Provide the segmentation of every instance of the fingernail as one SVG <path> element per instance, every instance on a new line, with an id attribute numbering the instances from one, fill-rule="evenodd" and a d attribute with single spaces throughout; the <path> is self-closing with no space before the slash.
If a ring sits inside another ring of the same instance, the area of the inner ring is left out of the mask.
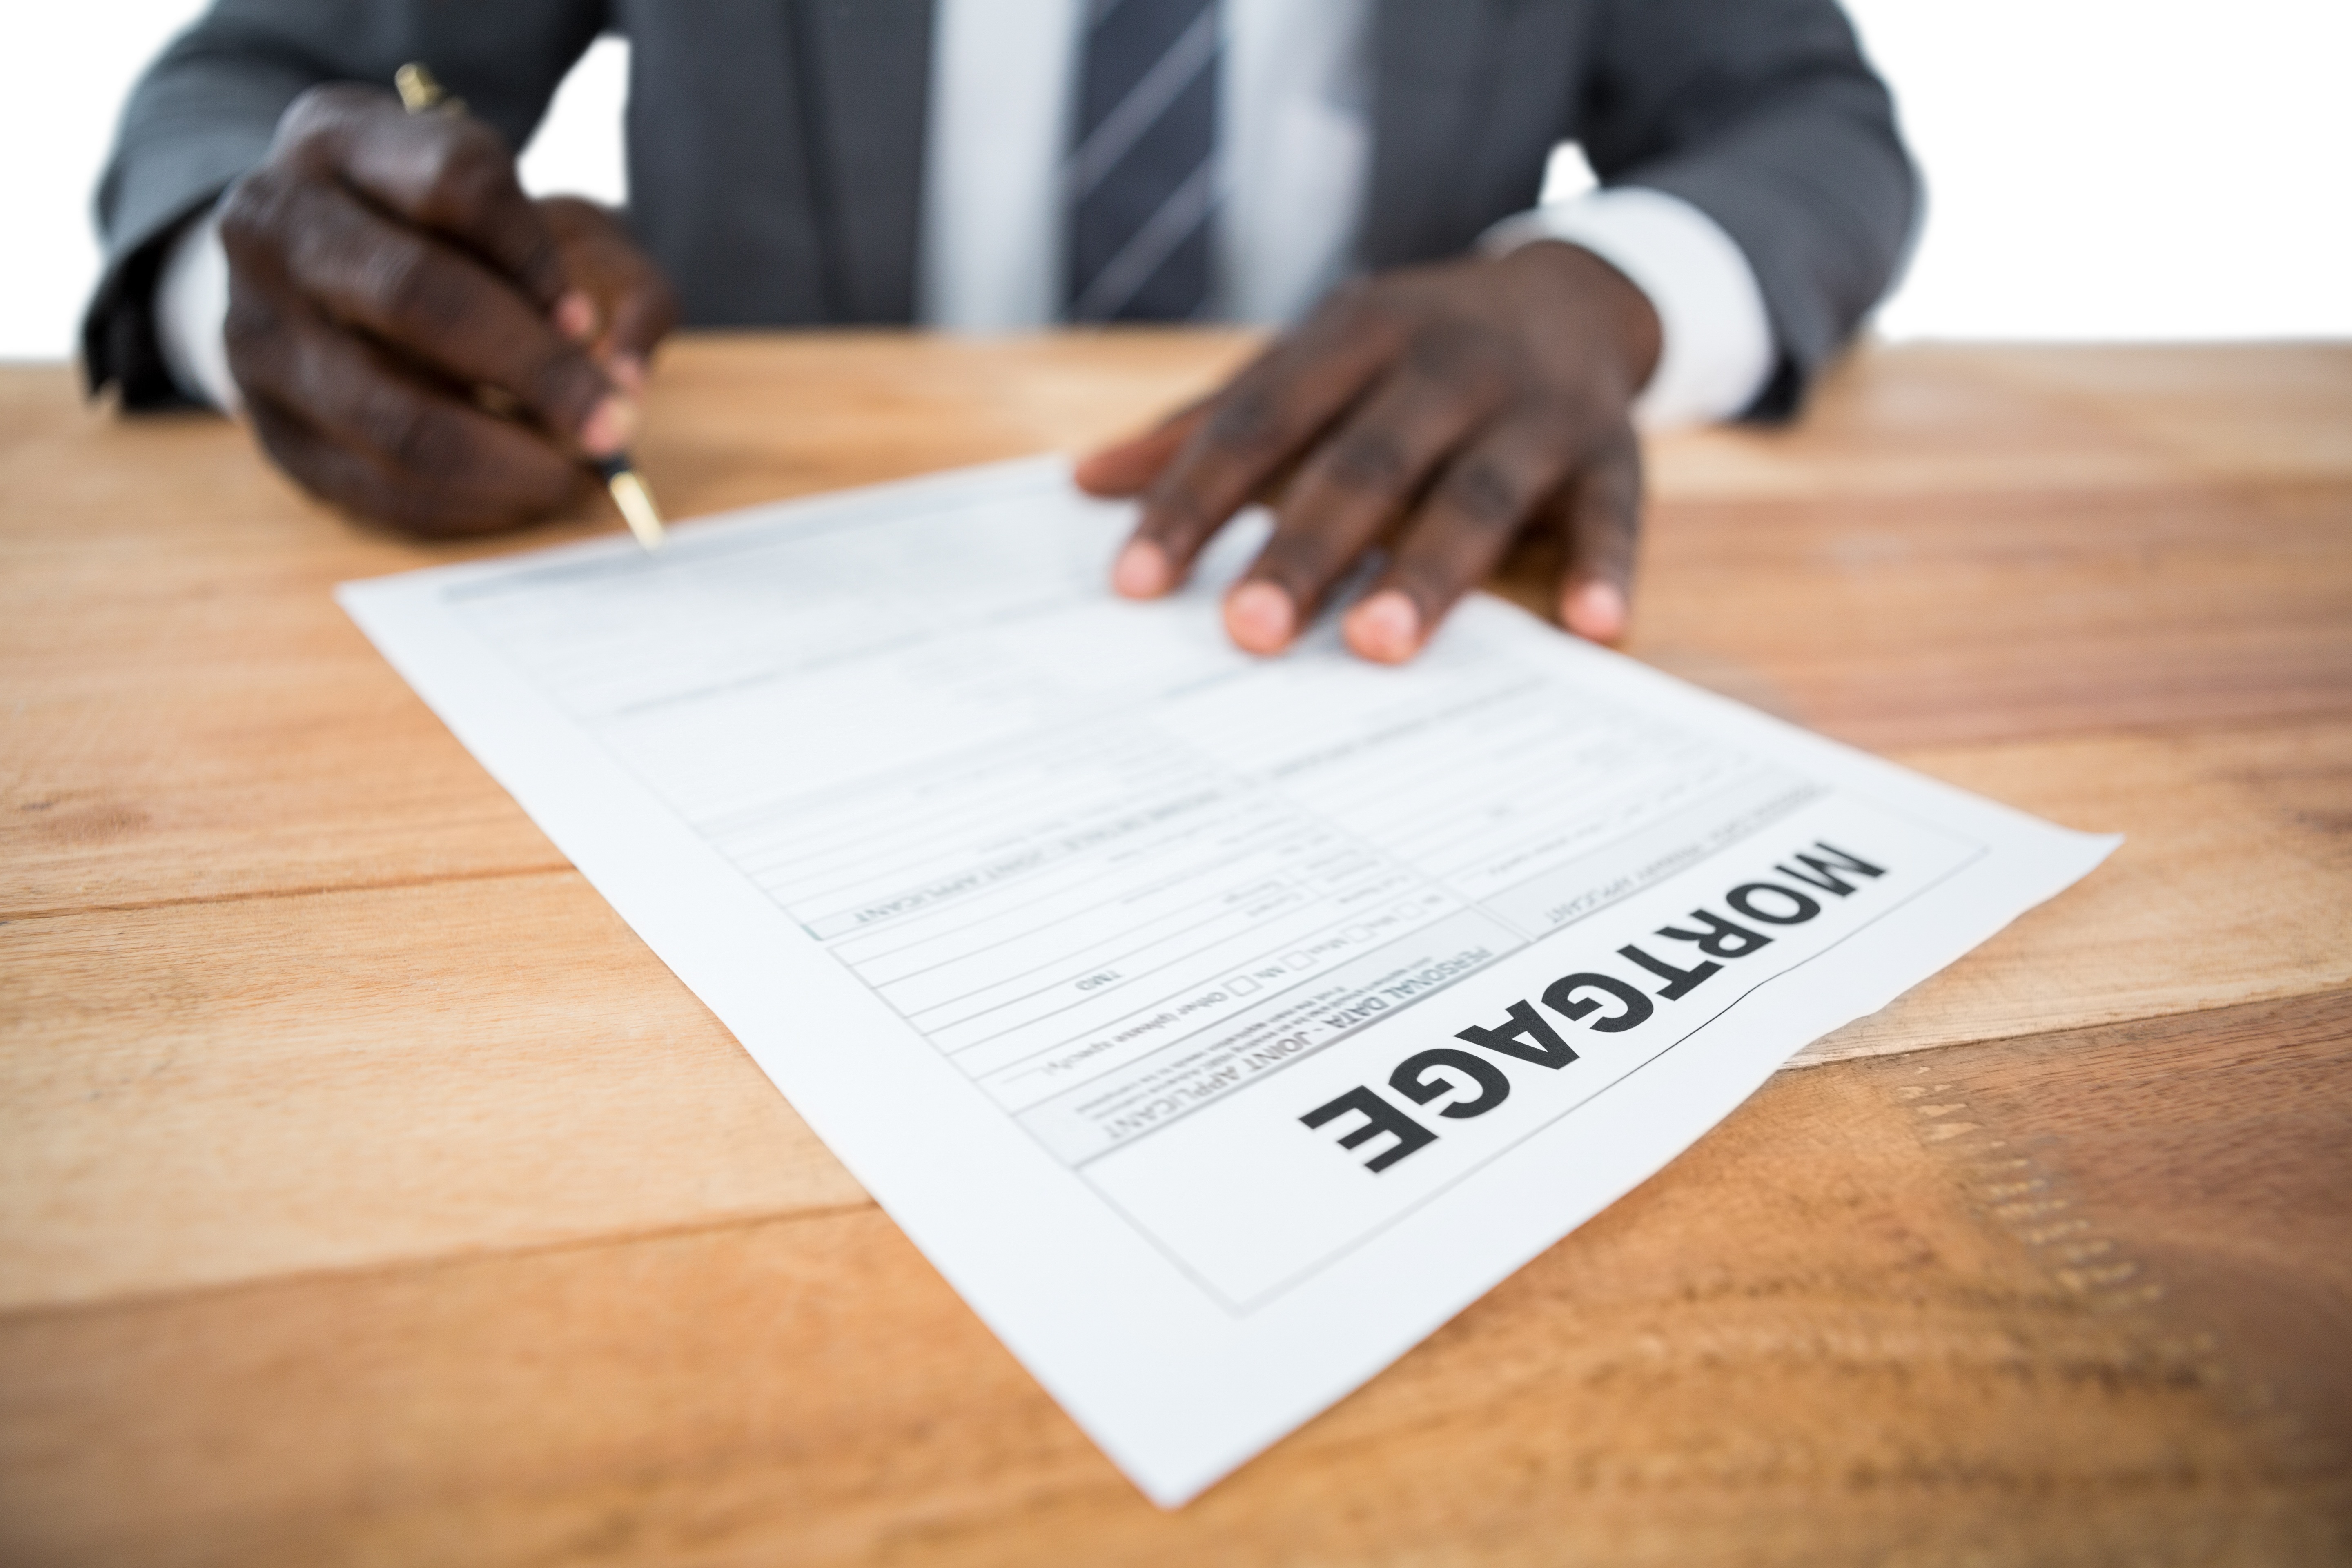
<path id="1" fill-rule="evenodd" d="M 585 342 L 593 337 L 597 329 L 597 311 L 594 302 L 584 291 L 572 289 L 559 298 L 553 311 L 553 321 L 560 333 L 575 342 Z"/>
<path id="2" fill-rule="evenodd" d="M 1111 582 L 1117 594 L 1132 598 L 1152 598 L 1166 592 L 1171 575 L 1167 555 L 1159 546 L 1150 541 L 1135 540 L 1127 543 L 1115 563 Z"/>
<path id="3" fill-rule="evenodd" d="M 1596 579 L 1580 584 L 1569 592 L 1562 607 L 1562 618 L 1570 631 L 1595 642 L 1613 642 L 1623 634 L 1629 615 L 1625 595 L 1612 583 Z"/>
<path id="4" fill-rule="evenodd" d="M 624 353 L 614 355 L 605 366 L 608 374 L 624 393 L 634 398 L 642 394 L 646 379 L 646 364 L 641 357 L 634 354 Z"/>
<path id="5" fill-rule="evenodd" d="M 632 399 L 614 394 L 600 401 L 581 427 L 578 439 L 583 449 L 593 456 L 608 457 L 625 450 L 637 431 L 639 421 L 637 406 Z"/>
<path id="6" fill-rule="evenodd" d="M 1270 582 L 1255 581 L 1243 584 L 1229 595 L 1224 611 L 1229 634 L 1243 648 L 1255 653 L 1273 653 L 1288 645 L 1296 626 L 1296 610 L 1288 595 Z"/>
<path id="7" fill-rule="evenodd" d="M 1421 619 L 1416 605 L 1401 591 L 1391 589 L 1380 592 L 1355 607 L 1347 617 L 1345 630 L 1349 645 L 1360 656 L 1384 662 L 1402 662 L 1417 651 L 1421 638 Z"/>

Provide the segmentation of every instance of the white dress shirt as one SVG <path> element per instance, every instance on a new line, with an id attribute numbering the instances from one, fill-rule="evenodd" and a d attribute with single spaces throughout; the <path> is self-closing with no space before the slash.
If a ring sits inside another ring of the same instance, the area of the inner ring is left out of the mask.
<path id="1" fill-rule="evenodd" d="M 957 332 L 1017 332 L 1052 325 L 1063 305 L 1065 213 L 1060 188 L 1087 0 L 939 0 L 934 37 L 917 309 L 924 324 Z M 1296 321 L 1352 268 L 1371 156 L 1368 0 L 1223 0 L 1220 104 L 1221 201 L 1215 217 L 1214 315 L 1266 325 Z M 1547 237 L 1570 241 L 1598 254 L 1641 288 L 1661 318 L 1663 353 L 1635 411 L 1648 429 L 1725 418 L 1743 410 L 1763 386 L 1774 361 L 1769 320 L 1750 267 L 1734 241 L 1709 216 L 1679 197 L 1639 187 L 1615 187 L 1532 208 L 1490 230 L 1484 244 L 1496 252 Z M 231 412 L 240 405 L 223 344 L 228 271 L 210 214 L 177 239 L 158 281 L 157 327 L 165 360 L 184 392 Z"/>

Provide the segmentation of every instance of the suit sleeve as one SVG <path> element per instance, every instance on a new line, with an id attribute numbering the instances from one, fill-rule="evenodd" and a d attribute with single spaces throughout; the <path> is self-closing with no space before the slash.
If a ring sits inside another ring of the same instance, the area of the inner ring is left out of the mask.
<path id="1" fill-rule="evenodd" d="M 119 384 L 125 407 L 151 406 L 179 401 L 156 341 L 152 302 L 157 276 L 171 238 L 236 179 L 264 158 L 282 112 L 304 89 L 343 79 L 389 86 L 398 66 L 418 59 L 518 149 L 530 138 L 563 77 L 608 22 L 601 0 L 218 0 L 207 14 L 173 41 L 136 85 L 125 107 L 94 203 L 105 264 L 82 326 L 85 369 L 91 393 Z"/>
<path id="2" fill-rule="evenodd" d="M 1915 238 L 1921 205 L 1919 180 L 1898 134 L 1890 94 L 1864 59 L 1852 27 L 1832 0 L 1611 0 L 1601 17 L 1597 58 L 1580 117 L 1585 153 L 1602 184 L 1663 190 L 1700 208 L 1731 236 L 1751 265 L 1773 329 L 1777 363 L 1748 416 L 1784 417 L 1797 410 L 1811 381 L 1895 280 Z"/>

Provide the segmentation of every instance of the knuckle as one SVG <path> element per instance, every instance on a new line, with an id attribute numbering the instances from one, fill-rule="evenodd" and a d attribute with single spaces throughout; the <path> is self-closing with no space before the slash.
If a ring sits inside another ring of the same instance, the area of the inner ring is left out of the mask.
<path id="1" fill-rule="evenodd" d="M 1638 480 L 1622 473 L 1593 475 L 1586 479 L 1574 507 L 1571 519 L 1573 532 L 1589 545 L 1630 550 L 1641 529 L 1642 496 Z"/>
<path id="2" fill-rule="evenodd" d="M 1618 486 L 1606 497 L 1602 509 L 1603 518 L 1611 531 L 1628 540 L 1638 534 L 1642 521 L 1643 500 L 1639 484 L 1626 483 Z"/>
<path id="3" fill-rule="evenodd" d="M 1400 550 L 1388 575 L 1426 610 L 1435 610 L 1450 603 L 1483 576 L 1502 553 L 1496 540 L 1486 533 L 1433 535 L 1424 531 Z"/>
<path id="4" fill-rule="evenodd" d="M 1589 477 L 1588 485 L 1600 501 L 1618 512 L 1629 515 L 1638 511 L 1645 482 L 1639 445 L 1629 428 L 1620 437 L 1604 437 L 1586 457 L 1584 467 Z"/>
<path id="5" fill-rule="evenodd" d="M 315 84 L 299 93 L 280 115 L 273 142 L 271 159 L 303 164 L 331 163 L 341 156 L 352 135 L 362 132 L 368 121 L 399 110 L 385 92 L 350 82 Z"/>
<path id="6" fill-rule="evenodd" d="M 1439 612 L 1461 595 L 1466 585 L 1457 572 L 1424 554 L 1401 558 L 1388 574 L 1390 584 L 1402 592 L 1426 614 Z"/>
<path id="7" fill-rule="evenodd" d="M 245 174 L 227 187 L 218 208 L 218 229 L 225 252 L 232 262 L 251 261 L 283 248 L 289 226 L 287 216 L 292 182 L 277 169 L 265 165 Z"/>
<path id="8" fill-rule="evenodd" d="M 1381 427 L 1347 431 L 1334 442 L 1323 468 L 1326 477 L 1332 482 L 1346 489 L 1387 494 L 1402 490 L 1412 479 L 1412 460 L 1404 444 L 1392 433 Z"/>
<path id="9" fill-rule="evenodd" d="M 432 256 L 425 246 L 404 237 L 369 247 L 360 256 L 361 291 L 382 320 L 407 332 L 431 335 L 446 324 L 452 307 L 438 281 Z"/>
<path id="10" fill-rule="evenodd" d="M 429 409 L 405 398 L 378 395 L 367 399 L 359 424 L 362 439 L 396 472 L 414 477 L 441 477 L 462 466 L 463 454 L 448 422 Z"/>
<path id="11" fill-rule="evenodd" d="M 1528 489 L 1521 477 L 1492 455 L 1477 455 L 1465 461 L 1448 474 L 1441 493 L 1445 505 L 1482 530 L 1500 530 L 1515 526 L 1524 514 L 1528 502 Z"/>
<path id="12" fill-rule="evenodd" d="M 1261 555 L 1256 570 L 1303 598 L 1314 598 L 1345 564 L 1343 553 L 1336 542 L 1318 531 L 1286 530 L 1278 531 L 1268 542 Z"/>
<path id="13" fill-rule="evenodd" d="M 495 134 L 476 121 L 457 121 L 437 148 L 425 188 L 422 217 L 436 226 L 466 227 L 497 209 L 513 181 L 511 163 Z"/>
<path id="14" fill-rule="evenodd" d="M 1210 531 L 1216 521 L 1207 500 L 1188 478 L 1165 478 L 1148 493 L 1139 531 L 1158 542 L 1181 549 Z"/>
<path id="15" fill-rule="evenodd" d="M 1217 405 L 1209 421 L 1208 433 L 1211 443 L 1251 457 L 1269 452 L 1280 445 L 1282 425 L 1277 399 L 1265 388 L 1251 386 L 1238 387 Z"/>
<path id="16" fill-rule="evenodd" d="M 277 127 L 280 145 L 290 148 L 306 145 L 340 129 L 349 116 L 351 88 L 346 84 L 328 83 L 310 86 L 296 95 L 281 114 Z"/>

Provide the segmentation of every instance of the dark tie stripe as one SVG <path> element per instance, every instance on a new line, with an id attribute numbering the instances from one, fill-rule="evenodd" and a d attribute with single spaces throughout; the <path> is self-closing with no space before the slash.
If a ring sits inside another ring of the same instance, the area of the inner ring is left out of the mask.
<path id="1" fill-rule="evenodd" d="M 1211 277 L 1210 226 L 1219 189 L 1214 160 L 1220 49 L 1215 0 L 1112 0 L 1091 8 L 1070 161 L 1066 169 L 1070 224 L 1069 311 L 1075 321 L 1185 320 L 1198 315 L 1208 302 Z"/>

